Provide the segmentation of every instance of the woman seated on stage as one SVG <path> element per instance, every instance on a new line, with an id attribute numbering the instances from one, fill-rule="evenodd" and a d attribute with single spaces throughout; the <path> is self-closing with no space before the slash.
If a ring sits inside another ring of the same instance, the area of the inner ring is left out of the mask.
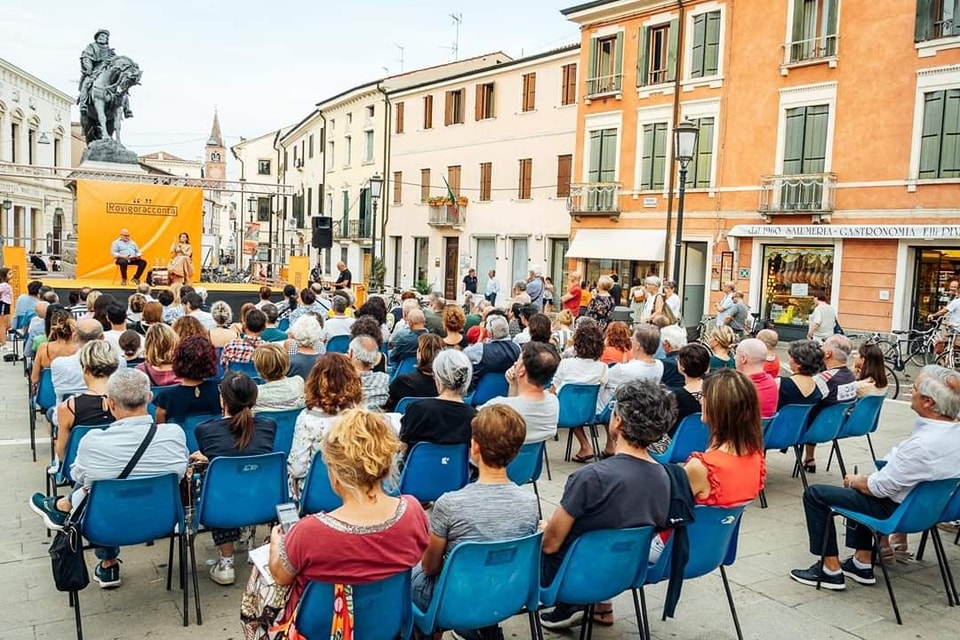
<path id="1" fill-rule="evenodd" d="M 172 245 L 170 250 L 172 257 L 167 267 L 169 282 L 171 285 L 179 281 L 185 284 L 190 284 L 193 273 L 193 268 L 192 259 L 193 251 L 188 234 L 184 232 L 180 234 L 177 241 Z"/>

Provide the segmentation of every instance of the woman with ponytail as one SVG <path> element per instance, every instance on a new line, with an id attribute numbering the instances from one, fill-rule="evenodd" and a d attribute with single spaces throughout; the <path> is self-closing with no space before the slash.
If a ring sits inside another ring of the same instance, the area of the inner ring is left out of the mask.
<path id="1" fill-rule="evenodd" d="M 220 456 L 245 456 L 272 453 L 277 425 L 271 418 L 254 417 L 252 409 L 257 400 L 258 387 L 247 374 L 236 372 L 228 372 L 219 385 L 223 418 L 204 422 L 196 427 L 195 436 L 200 450 L 191 454 L 190 458 L 193 463 L 204 463 Z M 240 539 L 240 529 L 212 529 L 212 536 L 220 551 L 219 561 L 210 570 L 211 580 L 222 585 L 234 584 L 234 543 Z"/>

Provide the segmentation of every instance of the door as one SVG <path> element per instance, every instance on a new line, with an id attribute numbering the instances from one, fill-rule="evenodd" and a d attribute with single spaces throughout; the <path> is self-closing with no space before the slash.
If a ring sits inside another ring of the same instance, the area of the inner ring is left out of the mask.
<path id="1" fill-rule="evenodd" d="M 444 296 L 447 300 L 456 300 L 458 291 L 459 259 L 459 237 L 444 237 L 445 249 Z"/>
<path id="2" fill-rule="evenodd" d="M 478 291 L 481 295 L 485 293 L 488 279 L 488 273 L 492 270 L 496 270 L 497 262 L 496 249 L 496 238 L 478 238 L 477 243 L 476 262 L 475 267 L 477 271 L 478 281 Z"/>
<path id="3" fill-rule="evenodd" d="M 683 281 L 677 285 L 682 289 L 679 293 L 682 297 L 681 315 L 685 326 L 696 326 L 700 321 L 703 314 L 706 291 L 707 243 L 703 242 L 685 242 Z"/>
<path id="4" fill-rule="evenodd" d="M 559 299 L 563 293 L 566 293 L 567 286 L 568 264 L 566 258 L 566 254 L 569 248 L 569 239 L 551 239 L 551 248 L 550 263 L 548 271 L 550 273 L 555 289 L 555 301 L 559 307 Z"/>

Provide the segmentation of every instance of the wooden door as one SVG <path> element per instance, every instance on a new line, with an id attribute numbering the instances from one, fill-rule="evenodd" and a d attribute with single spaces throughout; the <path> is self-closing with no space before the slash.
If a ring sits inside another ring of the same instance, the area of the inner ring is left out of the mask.
<path id="1" fill-rule="evenodd" d="M 447 300 L 453 300 L 457 299 L 458 289 L 459 262 L 459 237 L 444 237 L 445 253 L 444 296 Z"/>

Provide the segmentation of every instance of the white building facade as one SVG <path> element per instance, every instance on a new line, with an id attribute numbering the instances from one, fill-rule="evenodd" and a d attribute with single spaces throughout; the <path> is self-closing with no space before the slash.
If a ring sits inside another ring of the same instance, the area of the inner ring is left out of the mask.
<path id="1" fill-rule="evenodd" d="M 311 255 L 311 266 L 317 263 L 316 250 L 311 251 L 312 218 L 320 213 L 325 174 L 324 155 L 324 137 L 323 117 L 315 110 L 300 122 L 289 129 L 278 141 L 281 154 L 281 162 L 279 168 L 281 182 L 294 188 L 294 195 L 281 198 L 278 223 L 280 230 L 278 241 L 285 259 L 290 256 Z"/>
<path id="2" fill-rule="evenodd" d="M 253 256 L 245 255 L 236 263 L 245 268 L 252 260 L 266 266 L 270 262 L 271 254 L 278 259 L 282 257 L 279 241 L 281 224 L 278 212 L 282 212 L 283 201 L 274 196 L 255 195 L 242 191 L 237 194 L 238 203 L 231 220 L 231 240 L 227 244 L 237 255 L 241 254 L 245 235 L 247 242 L 256 242 L 256 248 Z M 240 166 L 240 180 L 247 183 L 266 184 L 278 184 L 280 180 L 282 159 L 279 143 L 280 138 L 288 131 L 289 126 L 248 139 L 243 139 L 230 149 Z M 256 230 L 251 232 L 251 222 Z"/>
<path id="3" fill-rule="evenodd" d="M 391 124 L 390 157 L 383 197 L 390 202 L 390 214 L 386 224 L 386 282 L 404 288 L 431 288 L 449 299 L 462 298 L 462 279 L 469 268 L 476 268 L 481 296 L 485 291 L 488 271 L 495 271 L 500 285 L 500 302 L 507 299 L 513 282 L 526 278 L 530 268 L 539 267 L 545 276 L 553 277 L 559 291 L 565 275 L 570 219 L 567 211 L 577 124 L 578 44 L 535 56 L 504 62 L 490 68 L 456 74 L 389 92 L 393 113 Z"/>
<path id="4" fill-rule="evenodd" d="M 29 174 L 29 167 L 69 167 L 71 162 L 70 111 L 74 98 L 0 58 L 0 162 L 21 165 L 16 173 Z M 75 219 L 72 194 L 60 180 L 0 176 L 0 232 L 6 244 L 26 247 L 27 251 L 48 254 L 60 254 L 62 241 L 73 232 Z"/>

